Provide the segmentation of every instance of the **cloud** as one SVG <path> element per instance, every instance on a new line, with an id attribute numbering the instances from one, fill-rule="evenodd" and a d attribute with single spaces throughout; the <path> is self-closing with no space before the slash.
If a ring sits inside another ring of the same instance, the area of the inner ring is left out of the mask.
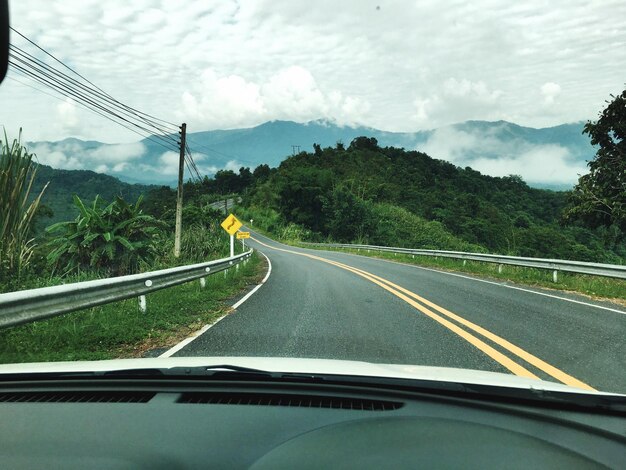
<path id="1" fill-rule="evenodd" d="M 507 134 L 506 122 L 499 126 L 493 126 L 485 130 L 464 130 L 451 125 L 434 131 L 423 145 L 419 145 L 417 149 L 426 153 L 433 157 L 445 160 L 462 167 L 468 166 L 485 174 L 495 176 L 520 175 L 527 182 L 533 184 L 574 184 L 580 174 L 584 174 L 588 171 L 584 162 L 575 156 L 565 147 L 553 144 L 533 144 L 520 139 L 511 139 L 510 134 L 505 137 L 500 134 Z"/>
<path id="2" fill-rule="evenodd" d="M 32 144 L 27 144 L 29 151 L 35 154 L 38 162 L 55 168 L 66 169 L 91 169 L 96 168 L 97 172 L 120 172 L 125 170 L 128 162 L 138 159 L 147 152 L 143 143 L 138 142 L 127 144 L 103 145 L 92 148 L 87 148 L 75 141 L 67 140 L 54 143 L 45 142 Z"/>
<path id="3" fill-rule="evenodd" d="M 472 168 L 483 173 L 495 176 L 520 175 L 526 182 L 533 183 L 573 185 L 578 180 L 578 176 L 588 171 L 583 163 L 573 161 L 569 152 L 566 148 L 556 145 L 538 145 L 518 154 L 497 159 L 477 158 L 472 163 Z"/>
<path id="4" fill-rule="evenodd" d="M 553 82 L 546 82 L 541 86 L 540 90 L 544 98 L 544 103 L 548 105 L 553 104 L 555 99 L 561 92 L 561 87 L 557 84 Z"/>
<path id="5" fill-rule="evenodd" d="M 509 139 L 506 144 L 498 136 L 499 132 L 508 124 L 504 123 L 499 126 L 490 126 L 486 130 L 476 131 L 470 131 L 459 129 L 455 126 L 446 126 L 433 131 L 425 143 L 418 146 L 418 150 L 422 151 L 436 158 L 447 160 L 460 166 L 464 166 L 468 165 L 471 159 L 471 155 L 482 154 L 487 154 L 492 155 L 506 152 L 509 148 L 521 145 Z"/>
<path id="6" fill-rule="evenodd" d="M 497 119 L 502 115 L 501 110 L 502 105 L 501 98 L 504 93 L 500 90 L 492 90 L 482 81 L 473 82 L 466 79 L 459 80 L 455 78 L 449 78 L 443 82 L 439 90 L 432 95 L 426 98 L 419 97 L 414 100 L 415 111 L 412 117 L 414 122 L 421 127 L 436 127 L 451 123 L 474 119 L 481 119 L 492 120 Z"/>
<path id="7" fill-rule="evenodd" d="M 90 151 L 86 151 L 89 159 L 100 160 L 110 163 L 121 162 L 126 162 L 141 158 L 146 152 L 146 146 L 141 142 L 134 142 L 136 143 L 122 144 L 118 144 L 102 146 Z"/>
<path id="8" fill-rule="evenodd" d="M 474 2 L 455 1 L 443 9 L 440 1 L 399 2 L 387 1 L 374 2 L 320 0 L 314 4 L 289 0 L 190 2 L 183 8 L 168 0 L 108 0 L 23 0 L 11 3 L 13 26 L 124 103 L 174 123 L 186 121 L 190 129 L 202 130 L 246 126 L 273 119 L 303 120 L 325 118 L 342 123 L 360 123 L 383 130 L 406 131 L 438 127 L 467 119 L 510 120 L 533 128 L 595 118 L 610 95 L 624 90 L 623 65 L 626 61 L 626 3 L 620 0 L 563 2 L 482 0 Z M 12 69 L 0 88 L 0 124 L 15 132 L 21 126 L 30 140 L 59 140 L 71 136 L 108 142 L 136 142 L 137 135 L 86 110 L 48 96 L 13 80 L 34 84 Z M 12 42 L 43 60 L 50 60 L 25 41 L 13 34 Z"/>
<path id="9" fill-rule="evenodd" d="M 56 122 L 57 124 L 63 132 L 69 135 L 75 134 L 79 129 L 79 120 L 77 114 L 75 102 L 70 98 L 57 105 L 57 118 Z"/>
<path id="10" fill-rule="evenodd" d="M 167 151 L 162 154 L 159 158 L 159 166 L 156 167 L 156 170 L 162 175 L 167 176 L 171 176 L 176 177 L 178 174 L 179 154 L 171 151 Z M 147 166 L 147 169 L 153 170 L 152 166 Z"/>
<path id="11" fill-rule="evenodd" d="M 181 98 L 182 108 L 179 114 L 179 120 L 186 116 L 194 118 L 196 127 L 205 128 L 219 128 L 223 129 L 254 126 L 269 120 L 292 120 L 303 122 L 323 118 L 329 118 L 341 125 L 351 125 L 362 123 L 370 107 L 369 103 L 357 97 L 345 96 L 337 90 L 322 91 L 310 71 L 300 66 L 291 66 L 277 72 L 264 81 L 256 83 L 238 75 L 219 76 L 214 70 L 208 69 L 203 72 L 199 81 L 193 85 L 192 89 L 183 93 Z"/>
<path id="12" fill-rule="evenodd" d="M 226 170 L 230 170 L 234 172 L 238 173 L 239 169 L 244 166 L 236 161 L 237 160 L 231 160 L 229 161 L 228 161 L 224 168 Z"/>

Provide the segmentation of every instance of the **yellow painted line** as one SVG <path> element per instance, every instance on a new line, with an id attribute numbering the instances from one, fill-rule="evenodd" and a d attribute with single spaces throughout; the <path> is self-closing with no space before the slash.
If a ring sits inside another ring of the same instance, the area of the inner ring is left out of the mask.
<path id="1" fill-rule="evenodd" d="M 385 279 L 363 270 L 338 262 L 330 260 L 317 256 L 270 246 L 254 238 L 259 243 L 269 248 L 315 259 L 347 270 L 367 279 L 400 298 L 412 306 L 452 331 L 517 375 L 534 378 L 538 377 L 506 356 L 485 343 L 478 338 L 412 300 L 407 295 L 421 302 L 487 338 L 512 353 L 558 380 L 571 386 L 589 390 L 595 390 L 590 386 L 540 359 L 501 337 L 447 310 L 408 290 Z"/>
<path id="2" fill-rule="evenodd" d="M 408 297 L 374 278 L 355 270 L 329 260 L 325 261 L 329 263 L 352 272 L 367 279 L 393 294 L 458 335 L 512 372 L 516 375 L 530 378 L 539 379 L 536 375 L 487 344 L 475 336 L 435 313 L 419 304 Z"/>
<path id="3" fill-rule="evenodd" d="M 541 370 L 558 380 L 568 385 L 589 390 L 594 390 L 592 387 L 542 360 L 530 353 L 503 338 L 468 320 L 455 314 L 440 306 L 406 289 L 376 275 L 369 273 L 371 276 L 406 294 L 473 330 Z M 361 271 L 357 268 L 353 268 L 359 271 Z"/>
<path id="4" fill-rule="evenodd" d="M 516 375 L 530 378 L 539 379 L 536 375 L 487 344 L 475 336 L 449 321 L 424 307 L 408 297 L 383 283 L 366 274 L 360 272 L 355 269 L 337 262 L 313 255 L 286 250 L 281 248 L 273 247 L 253 238 L 258 243 L 269 248 L 303 256 L 321 261 L 342 268 L 367 279 L 393 294 L 450 330 L 464 339 Z"/>

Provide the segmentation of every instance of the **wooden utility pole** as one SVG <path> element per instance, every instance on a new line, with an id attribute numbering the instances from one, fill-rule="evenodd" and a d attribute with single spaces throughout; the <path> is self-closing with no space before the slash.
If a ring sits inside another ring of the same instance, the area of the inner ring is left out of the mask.
<path id="1" fill-rule="evenodd" d="M 180 142 L 179 166 L 178 177 L 177 200 L 176 207 L 175 232 L 174 254 L 175 258 L 180 256 L 182 223 L 183 197 L 183 185 L 184 165 L 184 161 L 186 145 L 186 123 L 183 123 L 180 128 L 181 141 Z"/>

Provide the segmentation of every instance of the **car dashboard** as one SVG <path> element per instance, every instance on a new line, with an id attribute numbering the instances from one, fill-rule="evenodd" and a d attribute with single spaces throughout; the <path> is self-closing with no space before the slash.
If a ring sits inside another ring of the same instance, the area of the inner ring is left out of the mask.
<path id="1" fill-rule="evenodd" d="M 0 460 L 5 468 L 103 468 L 114 469 L 137 468 L 384 468 L 478 468 L 495 467 L 518 468 L 619 468 L 626 462 L 626 416 L 623 412 L 589 411 L 575 407 L 547 406 L 513 399 L 485 400 L 454 393 L 343 383 L 309 383 L 254 380 L 98 379 L 67 378 L 62 380 L 5 381 L 0 389 Z"/>

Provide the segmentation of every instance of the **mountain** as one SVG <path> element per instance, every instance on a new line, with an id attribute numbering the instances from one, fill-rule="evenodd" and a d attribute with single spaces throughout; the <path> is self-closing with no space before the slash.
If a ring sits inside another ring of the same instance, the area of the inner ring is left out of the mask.
<path id="1" fill-rule="evenodd" d="M 264 163 L 274 167 L 295 151 L 312 151 L 314 142 L 326 148 L 342 141 L 346 146 L 357 136 L 375 137 L 381 146 L 392 146 L 422 151 L 436 158 L 449 161 L 460 167 L 471 167 L 492 176 L 521 175 L 530 185 L 557 189 L 570 188 L 581 174 L 586 172 L 586 161 L 592 158 L 595 152 L 587 137 L 582 134 L 583 122 L 565 124 L 554 127 L 537 129 L 506 122 L 468 121 L 431 130 L 404 133 L 388 132 L 366 127 L 342 127 L 328 121 L 319 120 L 306 123 L 286 121 L 272 121 L 247 129 L 219 130 L 190 133 L 187 140 L 201 173 L 210 175 L 221 169 L 237 169 L 242 166 L 253 168 Z M 58 168 L 82 168 L 112 175 L 131 183 L 176 185 L 178 154 L 162 145 L 162 141 L 150 139 L 128 144 L 108 144 L 71 138 L 56 142 L 32 142 L 27 145 L 42 162 Z"/>

